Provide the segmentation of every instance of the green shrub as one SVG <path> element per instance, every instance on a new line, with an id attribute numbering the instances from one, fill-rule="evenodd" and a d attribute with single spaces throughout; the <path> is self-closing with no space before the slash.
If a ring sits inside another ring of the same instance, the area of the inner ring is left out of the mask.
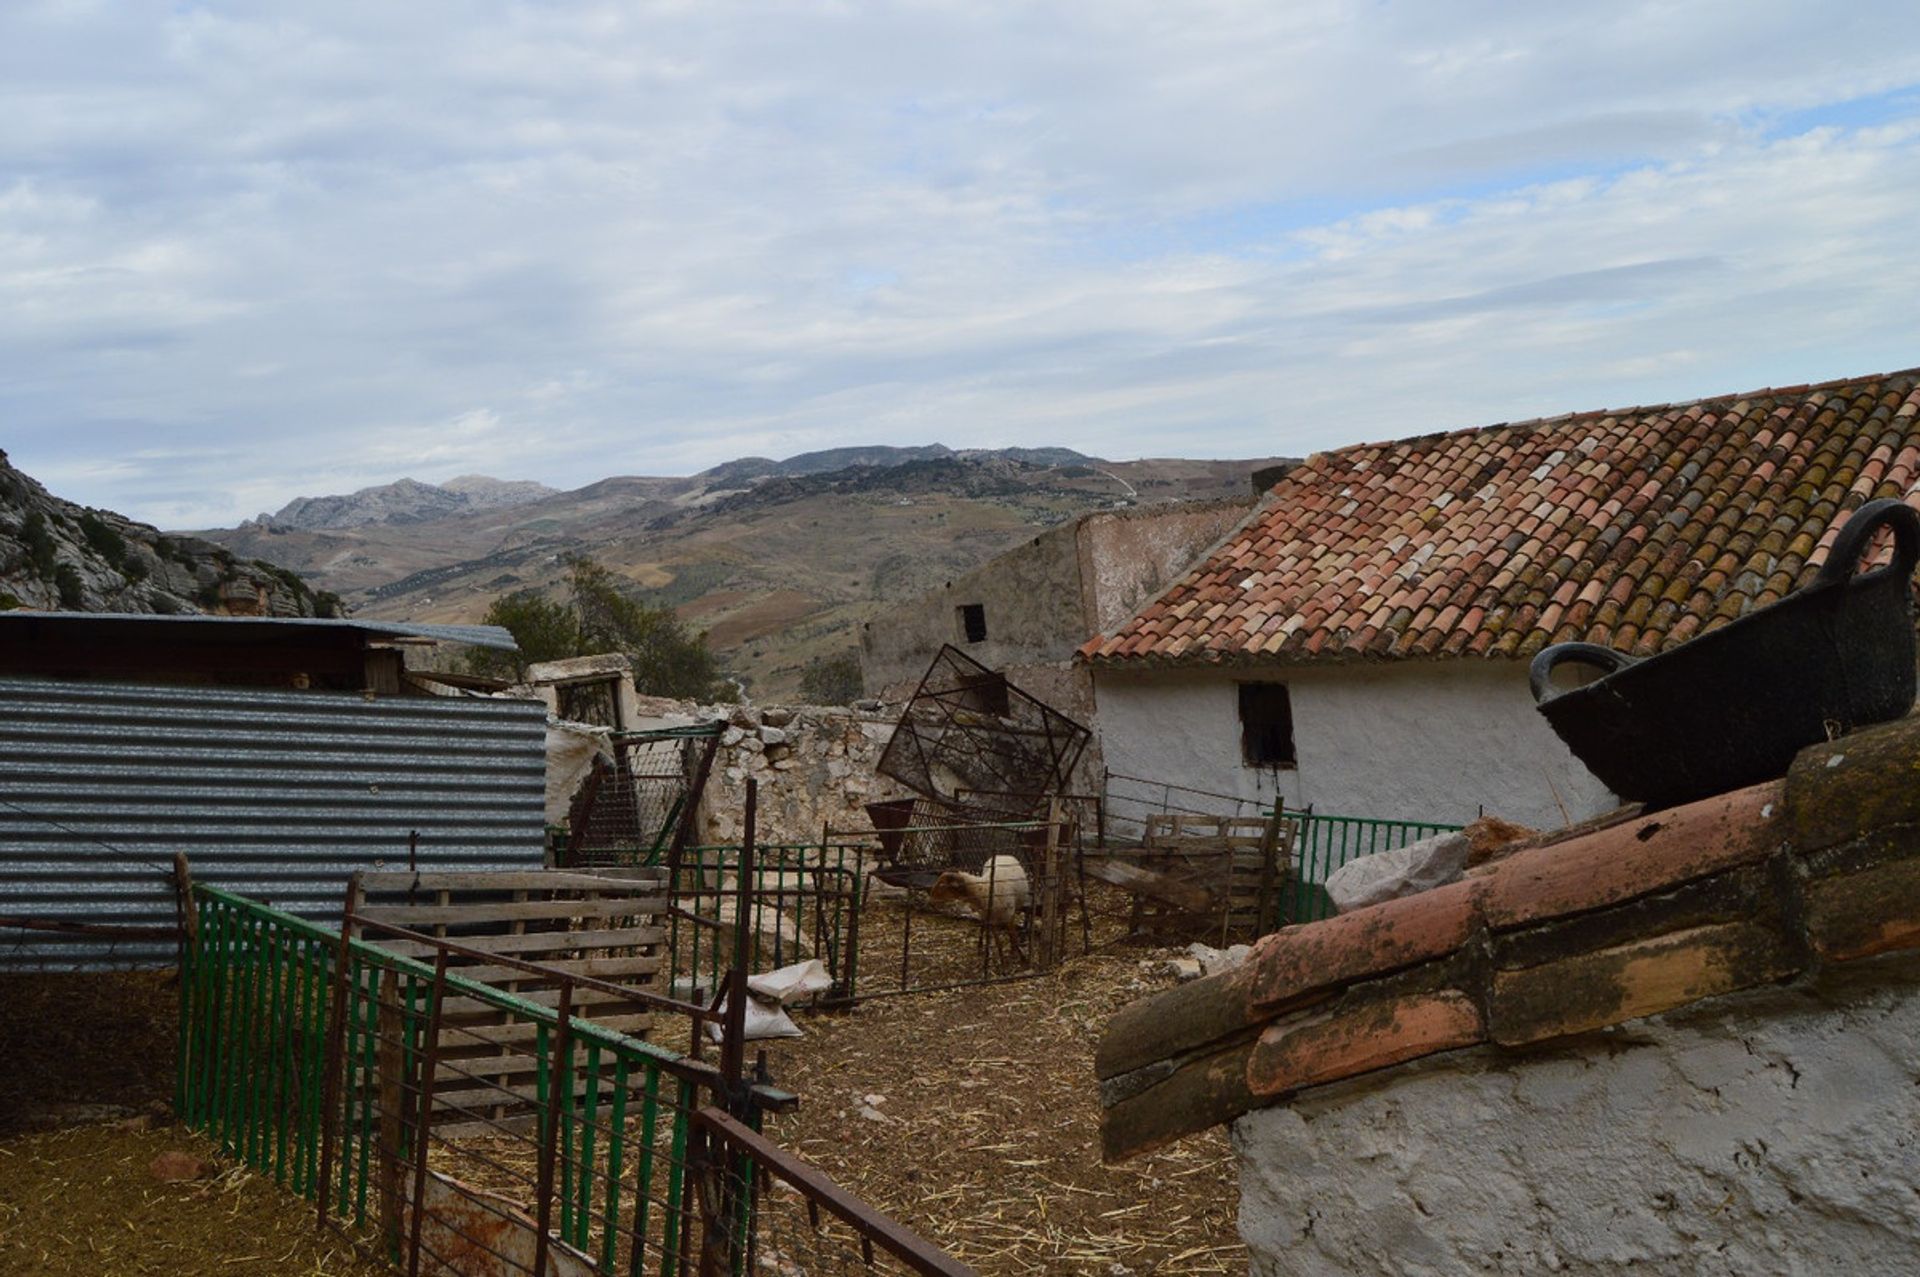
<path id="1" fill-rule="evenodd" d="M 127 543 L 120 533 L 91 511 L 86 511 L 79 517 L 78 525 L 84 539 L 91 548 L 111 565 L 118 567 L 123 564 L 127 556 Z"/>
<path id="2" fill-rule="evenodd" d="M 69 610 L 81 610 L 85 602 L 84 583 L 77 570 L 72 564 L 59 564 L 55 576 L 55 582 L 62 607 Z"/>

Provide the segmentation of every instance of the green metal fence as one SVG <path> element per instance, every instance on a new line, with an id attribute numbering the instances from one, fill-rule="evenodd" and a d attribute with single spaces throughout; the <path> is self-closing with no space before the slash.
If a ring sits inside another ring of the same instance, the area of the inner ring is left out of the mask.
<path id="1" fill-rule="evenodd" d="M 183 972 L 177 1107 L 184 1121 L 214 1137 L 230 1155 L 316 1203 L 322 1214 L 369 1236 L 393 1258 L 423 1256 L 454 1272 L 443 1251 L 488 1246 L 508 1269 L 528 1264 L 501 1251 L 501 1229 L 545 1253 L 552 1238 L 608 1272 L 667 1274 L 683 1270 L 697 1212 L 688 1180 L 690 1115 L 719 1090 L 717 1070 L 569 1014 L 566 999 L 548 1007 L 448 972 L 357 939 L 346 942 L 329 930 L 215 888 L 196 886 L 196 933 Z M 521 1052 L 532 1088 L 491 1082 L 502 1050 Z M 489 1127 L 487 1139 L 456 1141 L 443 1137 L 443 1128 Z M 482 1185 L 486 1193 L 429 1189 L 429 1170 L 434 1185 Z"/>
<path id="2" fill-rule="evenodd" d="M 1328 877 L 1341 866 L 1364 855 L 1400 848 L 1436 834 L 1457 831 L 1463 826 L 1447 824 L 1315 813 L 1309 812 L 1288 813 L 1295 827 L 1292 876 L 1285 893 L 1286 923 L 1311 922 L 1332 916 L 1335 911 L 1323 885 Z"/>
<path id="3" fill-rule="evenodd" d="M 745 896 L 745 964 L 748 971 L 763 972 L 814 957 L 822 962 L 834 984 L 823 1001 L 846 1001 L 855 998 L 859 950 L 859 903 L 864 895 L 866 858 L 877 849 L 865 843 L 826 841 L 813 844 L 758 844 Z M 711 999 L 735 959 L 733 928 L 742 909 L 738 878 L 742 848 L 731 844 L 685 848 L 669 894 L 677 910 L 668 917 L 671 989 L 676 996 L 697 1000 Z"/>

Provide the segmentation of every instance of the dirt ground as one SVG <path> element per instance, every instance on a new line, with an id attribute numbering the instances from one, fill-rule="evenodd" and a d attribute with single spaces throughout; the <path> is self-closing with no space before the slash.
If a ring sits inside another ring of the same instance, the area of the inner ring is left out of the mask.
<path id="1" fill-rule="evenodd" d="M 177 1032 L 177 987 L 167 973 L 106 975 L 35 974 L 0 978 L 0 1273 L 47 1277 L 213 1273 L 270 1277 L 368 1277 L 386 1270 L 359 1260 L 336 1235 L 317 1233 L 312 1211 L 272 1183 L 221 1157 L 207 1140 L 168 1122 Z M 209 1177 L 186 1183 L 161 1182 L 148 1169 L 156 1154 L 185 1151 L 212 1163 Z"/>
<path id="2" fill-rule="evenodd" d="M 874 1000 L 847 1011 L 797 1016 L 807 1037 L 766 1044 L 775 1083 L 802 1095 L 799 1113 L 769 1119 L 768 1133 L 848 1187 L 988 1274 L 1244 1274 L 1248 1260 L 1236 1232 L 1238 1183 L 1224 1131 L 1190 1139 L 1154 1155 L 1111 1167 L 1100 1164 L 1094 1051 L 1104 1024 L 1117 1008 L 1171 982 L 1141 948 L 1109 946 L 1038 979 Z M 934 920 L 946 946 L 972 945 L 971 924 Z"/>
<path id="3" fill-rule="evenodd" d="M 1171 982 L 1151 951 L 1116 943 L 1121 921 L 1095 915 L 1095 950 L 1040 978 L 871 1000 L 849 1010 L 795 1014 L 807 1036 L 765 1044 L 775 1082 L 803 1097 L 799 1112 L 769 1119 L 769 1134 L 847 1187 L 993 1277 L 1017 1274 L 1243 1274 L 1248 1260 L 1235 1231 L 1238 1185 L 1224 1133 L 1215 1132 L 1116 1167 L 1100 1164 L 1093 1054 L 1104 1025 L 1117 1008 Z M 143 1127 L 171 1096 L 176 1007 L 174 986 L 165 975 L 11 978 L 0 992 L 0 1273 L 375 1274 L 335 1236 L 317 1233 L 310 1209 L 178 1126 Z M 922 913 L 914 919 L 915 985 L 978 972 L 977 925 Z M 870 901 L 863 919 L 863 970 L 897 964 L 898 902 Z M 154 1155 L 172 1148 L 211 1159 L 219 1173 L 188 1185 L 161 1183 L 146 1170 Z"/>
<path id="4" fill-rule="evenodd" d="M 129 1129 L 119 1124 L 98 1124 L 0 1141 L 0 1272 L 54 1277 L 227 1274 L 237 1277 L 368 1277 L 389 1271 L 359 1258 L 337 1234 L 316 1230 L 313 1213 L 274 1183 L 218 1157 L 211 1144 L 181 1128 Z M 197 1181 L 168 1183 L 156 1180 L 147 1168 L 158 1154 L 176 1149 L 213 1161 L 216 1173 Z"/>

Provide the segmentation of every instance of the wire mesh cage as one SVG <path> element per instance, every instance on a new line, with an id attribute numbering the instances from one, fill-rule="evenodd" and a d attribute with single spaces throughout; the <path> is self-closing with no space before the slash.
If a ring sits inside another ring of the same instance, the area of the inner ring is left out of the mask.
<path id="1" fill-rule="evenodd" d="M 694 726 L 616 733 L 610 739 L 612 758 L 598 758 L 571 803 L 567 837 L 559 860 L 570 868 L 658 863 L 682 820 L 691 820 L 698 802 L 701 770 L 725 725 L 717 722 Z"/>
<path id="2" fill-rule="evenodd" d="M 1090 739 L 1090 730 L 949 645 L 935 657 L 877 763 L 877 771 L 924 797 L 953 799 L 960 791 L 1034 798 L 1019 814 L 1030 815 L 1046 796 L 1067 791 L 1075 768 Z"/>

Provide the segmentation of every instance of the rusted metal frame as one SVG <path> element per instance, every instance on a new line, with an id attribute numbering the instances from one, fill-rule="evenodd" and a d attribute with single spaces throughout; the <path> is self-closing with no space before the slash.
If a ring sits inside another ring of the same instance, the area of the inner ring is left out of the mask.
<path id="1" fill-rule="evenodd" d="M 583 790 L 569 806 L 570 825 L 566 850 L 566 868 L 579 866 L 582 849 L 591 823 L 591 815 L 607 770 L 603 760 L 596 754 L 595 761 L 583 786 Z"/>
<path id="2" fill-rule="evenodd" d="M 17 915 L 0 915 L 0 928 L 64 934 L 98 938 L 132 940 L 180 941 L 184 934 L 184 928 L 178 927 L 101 924 Z"/>
<path id="3" fill-rule="evenodd" d="M 421 1232 L 424 1218 L 425 1188 L 431 1132 L 433 1097 L 447 970 L 448 954 L 443 950 L 436 957 L 433 982 L 430 988 L 430 1009 L 421 1049 L 418 1116 L 414 1136 L 413 1201 L 408 1262 L 409 1277 L 418 1277 L 420 1266 Z"/>
<path id="4" fill-rule="evenodd" d="M 698 1018 L 707 1014 L 698 1004 L 684 1002 L 646 990 L 620 985 L 594 977 L 558 971 L 536 962 L 515 958 L 508 954 L 492 953 L 462 945 L 448 938 L 430 935 L 356 914 L 351 917 L 352 923 L 365 931 L 378 931 L 395 938 L 432 947 L 436 950 L 492 966 L 503 966 L 561 984 L 614 994 L 637 1003 Z"/>
<path id="5" fill-rule="evenodd" d="M 332 1011 L 328 1027 L 322 1103 L 322 1135 L 319 1165 L 319 1191 L 317 1195 L 318 1226 L 324 1228 L 328 1222 L 329 1202 L 333 1188 L 331 1176 L 338 1137 L 337 1126 L 342 1095 L 349 994 L 352 922 L 359 892 L 359 880 L 350 878 L 345 890 L 341 925 L 336 949 Z"/>
<path id="6" fill-rule="evenodd" d="M 863 1238 L 924 1277 L 977 1277 L 975 1270 L 840 1187 L 825 1174 L 779 1147 L 741 1122 L 710 1106 L 692 1114 L 694 1123 L 722 1143 L 734 1145 L 752 1159 L 757 1167 L 779 1178 L 800 1191 L 810 1204 L 817 1204 L 849 1225 Z"/>
<path id="7" fill-rule="evenodd" d="M 533 1273 L 542 1276 L 546 1271 L 553 1209 L 555 1165 L 560 1139 L 561 1116 L 555 1081 L 567 1070 L 572 1013 L 572 988 L 564 985 L 561 990 L 549 1068 L 545 1119 L 541 1127 L 538 1181 L 536 1191 L 536 1231 Z"/>
<path id="8" fill-rule="evenodd" d="M 675 881 L 693 828 L 697 823 L 699 808 L 724 729 L 713 731 L 708 738 L 687 793 L 667 854 L 670 890 Z"/>

